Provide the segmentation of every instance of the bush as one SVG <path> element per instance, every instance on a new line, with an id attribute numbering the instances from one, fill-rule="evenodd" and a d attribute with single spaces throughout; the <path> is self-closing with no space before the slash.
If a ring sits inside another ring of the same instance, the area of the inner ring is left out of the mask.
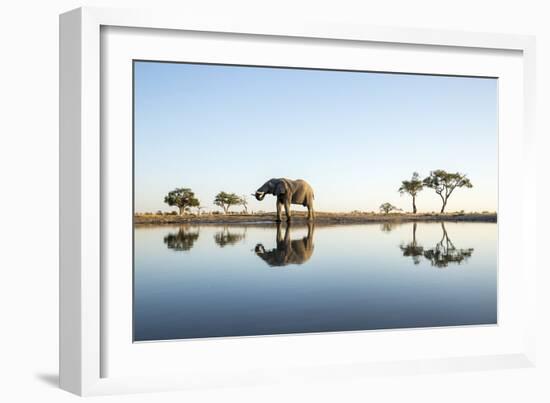
<path id="1" fill-rule="evenodd" d="M 381 204 L 379 208 L 380 212 L 386 214 L 390 214 L 388 213 L 403 211 L 399 208 L 398 208 L 390 203 L 388 202 L 384 202 L 386 203 Z"/>

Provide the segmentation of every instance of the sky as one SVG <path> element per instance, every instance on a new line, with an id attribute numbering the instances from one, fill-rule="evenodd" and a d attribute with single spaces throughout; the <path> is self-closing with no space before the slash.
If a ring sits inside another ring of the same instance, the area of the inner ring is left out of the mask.
<path id="1" fill-rule="evenodd" d="M 409 180 L 414 170 L 424 177 L 437 168 L 467 174 L 474 187 L 455 190 L 447 205 L 447 211 L 497 211 L 497 155 L 498 148 L 497 79 L 403 74 L 148 62 L 136 62 L 134 66 L 134 159 L 135 212 L 177 210 L 164 204 L 164 196 L 176 187 L 190 187 L 208 212 L 220 209 L 212 203 L 219 190 L 248 196 L 249 210 L 275 211 L 275 198 L 268 195 L 261 203 L 249 195 L 270 178 L 304 179 L 314 188 L 316 211 L 377 211 L 381 203 L 389 202 L 406 211 L 412 210 L 411 198 L 398 192 L 402 180 Z M 424 189 L 417 197 L 418 211 L 439 211 L 442 201 L 432 189 Z"/>

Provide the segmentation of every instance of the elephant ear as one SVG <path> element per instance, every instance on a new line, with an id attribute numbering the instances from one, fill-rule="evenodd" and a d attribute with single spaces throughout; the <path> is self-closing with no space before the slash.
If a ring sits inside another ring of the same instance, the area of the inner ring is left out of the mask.
<path id="1" fill-rule="evenodd" d="M 280 181 L 276 186 L 274 194 L 275 195 L 277 196 L 283 194 L 287 192 L 287 185 L 284 181 Z"/>

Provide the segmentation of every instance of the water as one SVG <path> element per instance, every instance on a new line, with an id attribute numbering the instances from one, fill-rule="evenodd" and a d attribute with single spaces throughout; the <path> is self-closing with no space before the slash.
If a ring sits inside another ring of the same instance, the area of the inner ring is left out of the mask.
<path id="1" fill-rule="evenodd" d="M 270 224 L 226 225 L 143 226 L 135 228 L 134 307 L 134 341 L 254 335 L 463 325 L 496 324 L 497 317 L 497 225 L 493 223 L 406 223 L 399 225 L 382 224 L 291 226 Z"/>

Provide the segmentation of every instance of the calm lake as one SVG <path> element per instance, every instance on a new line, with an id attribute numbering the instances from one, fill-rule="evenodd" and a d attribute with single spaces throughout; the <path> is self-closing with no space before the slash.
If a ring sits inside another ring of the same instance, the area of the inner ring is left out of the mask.
<path id="1" fill-rule="evenodd" d="M 413 224 L 293 225 L 289 228 L 285 224 L 138 226 L 135 230 L 134 283 L 134 340 L 141 341 L 213 337 L 441 326 L 495 324 L 497 320 L 497 223 L 441 223 L 431 222 Z"/>

